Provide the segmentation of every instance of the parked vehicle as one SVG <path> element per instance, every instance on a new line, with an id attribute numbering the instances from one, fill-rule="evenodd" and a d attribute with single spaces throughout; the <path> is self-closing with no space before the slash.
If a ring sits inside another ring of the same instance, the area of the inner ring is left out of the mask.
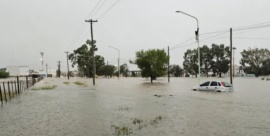
<path id="1" fill-rule="evenodd" d="M 192 90 L 195 91 L 214 91 L 218 92 L 233 91 L 233 87 L 232 84 L 228 83 L 229 82 L 217 81 L 209 81 L 205 82 L 198 86 L 193 87 Z"/>

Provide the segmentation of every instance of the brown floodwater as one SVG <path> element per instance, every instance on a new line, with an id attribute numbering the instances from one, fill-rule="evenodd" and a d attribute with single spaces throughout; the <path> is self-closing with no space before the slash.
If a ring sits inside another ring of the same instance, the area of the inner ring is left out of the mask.
<path id="1" fill-rule="evenodd" d="M 259 78 L 234 78 L 234 92 L 221 92 L 191 91 L 192 86 L 198 85 L 198 79 L 194 78 L 172 78 L 169 84 L 166 78 L 161 78 L 155 81 L 152 85 L 149 80 L 141 78 L 129 78 L 111 79 L 101 78 L 96 80 L 96 86 L 92 86 L 92 79 L 73 78 L 70 81 L 63 79 L 45 79 L 35 85 L 34 87 L 53 85 L 58 85 L 54 90 L 27 90 L 21 95 L 2 105 L 0 109 L 0 136 L 109 136 L 113 135 L 156 136 L 174 136 L 178 135 L 189 136 L 248 136 L 270 136 L 270 81 L 263 81 Z M 75 81 L 85 82 L 87 85 L 74 85 Z M 201 81 L 213 80 L 209 78 L 203 78 Z M 217 80 L 230 81 L 226 78 L 221 78 Z M 65 84 L 62 82 L 70 82 Z"/>

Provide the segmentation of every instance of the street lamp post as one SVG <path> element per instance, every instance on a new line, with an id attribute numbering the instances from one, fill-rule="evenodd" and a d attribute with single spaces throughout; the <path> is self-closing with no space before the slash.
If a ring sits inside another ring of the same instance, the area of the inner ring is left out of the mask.
<path id="1" fill-rule="evenodd" d="M 42 72 L 43 70 L 43 58 L 44 52 L 40 52 L 42 59 L 41 57 L 42 65 Z"/>
<path id="2" fill-rule="evenodd" d="M 199 22 L 197 18 L 191 15 L 181 11 L 176 11 L 176 13 L 181 13 L 188 16 L 193 18 L 196 19 L 197 23 L 197 31 L 195 31 L 196 39 L 196 40 L 198 44 L 198 50 L 197 48 L 198 52 L 198 65 L 199 79 L 199 85 L 200 83 L 201 74 L 200 65 L 200 53 L 199 38 Z"/>
<path id="3" fill-rule="evenodd" d="M 120 77 L 120 64 L 119 66 L 120 60 L 120 50 L 117 48 L 111 46 L 107 46 L 114 49 L 118 51 L 118 80 Z"/>

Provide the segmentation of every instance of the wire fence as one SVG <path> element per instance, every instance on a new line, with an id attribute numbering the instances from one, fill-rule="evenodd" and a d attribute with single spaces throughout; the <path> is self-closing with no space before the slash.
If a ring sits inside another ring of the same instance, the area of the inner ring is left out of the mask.
<path id="1" fill-rule="evenodd" d="M 36 83 L 41 80 L 41 78 L 37 78 L 27 77 L 18 77 L 18 76 L 14 78 L 11 78 L 0 81 L 0 98 L 1 104 L 2 104 L 11 100 L 17 96 L 21 94 Z"/>

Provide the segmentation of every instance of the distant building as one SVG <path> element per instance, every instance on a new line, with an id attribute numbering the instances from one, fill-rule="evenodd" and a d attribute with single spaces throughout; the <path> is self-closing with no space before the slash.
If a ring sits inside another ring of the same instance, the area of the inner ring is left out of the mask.
<path id="1" fill-rule="evenodd" d="M 128 76 L 135 77 L 140 77 L 141 75 L 141 70 L 129 70 L 128 72 Z"/>
<path id="2" fill-rule="evenodd" d="M 28 76 L 29 75 L 29 71 L 30 71 L 28 66 L 9 66 L 3 69 L 7 70 L 5 71 L 8 72 L 10 76 Z"/>

